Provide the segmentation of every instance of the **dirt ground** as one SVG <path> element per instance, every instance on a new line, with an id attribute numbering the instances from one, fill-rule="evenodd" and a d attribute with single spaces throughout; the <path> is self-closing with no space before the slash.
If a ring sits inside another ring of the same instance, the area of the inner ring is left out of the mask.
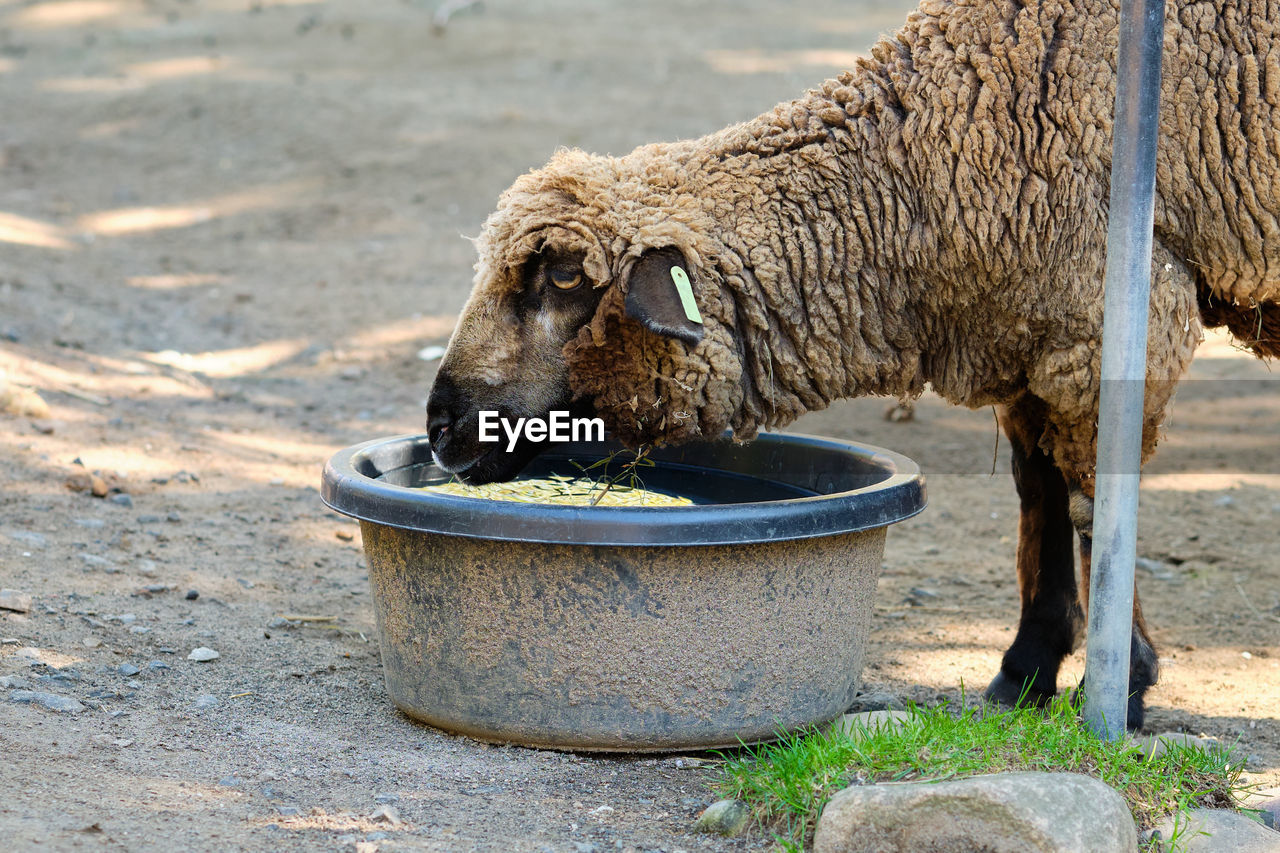
<path id="1" fill-rule="evenodd" d="M 0 420 L 0 585 L 34 595 L 30 613 L 0 611 L 0 673 L 84 704 L 79 713 L 0 701 L 0 846 L 9 849 L 173 849 L 554 850 L 741 850 L 768 847 L 768 839 L 726 841 L 687 834 L 692 817 L 711 800 L 704 769 L 671 759 L 579 756 L 479 744 L 416 724 L 392 709 L 383 690 L 358 528 L 319 503 L 320 465 L 336 449 L 368 438 L 418 431 L 434 366 L 415 354 L 446 340 L 469 286 L 473 236 L 500 190 L 563 144 L 619 154 L 642 142 L 701 134 L 760 112 L 836 72 L 904 16 L 908 3 L 823 0 L 613 3 L 578 0 L 496 0 L 456 15 L 443 36 L 431 33 L 432 1 L 324 3 L 258 0 L 0 0 L 0 367 L 11 385 L 35 388 L 51 411 Z M 1216 337 L 1205 345 L 1142 490 L 1140 554 L 1157 562 L 1139 581 L 1162 661 L 1162 680 L 1150 695 L 1150 728 L 1200 731 L 1238 744 L 1253 779 L 1280 784 L 1280 387 L 1266 368 Z M 1016 499 L 992 416 L 924 400 L 910 423 L 884 421 L 885 400 L 854 401 L 803 419 L 794 429 L 884 444 L 916 458 L 930 476 L 931 508 L 890 532 L 866 686 L 925 702 L 979 692 L 996 668 L 1018 615 L 1013 570 Z M 127 497 L 97 498 L 66 486 L 92 470 Z M 280 625 L 283 614 L 333 617 L 334 622 Z M 208 664 L 186 659 L 202 645 L 221 654 Z M 1063 683 L 1080 674 L 1077 654 Z"/>

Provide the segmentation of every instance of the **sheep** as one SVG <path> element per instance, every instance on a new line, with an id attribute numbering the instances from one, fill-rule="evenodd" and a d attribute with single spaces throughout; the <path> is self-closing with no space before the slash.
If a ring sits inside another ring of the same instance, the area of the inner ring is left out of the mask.
<path id="1" fill-rule="evenodd" d="M 854 69 L 759 117 L 695 140 L 645 145 L 620 158 L 563 149 L 503 193 L 477 241 L 475 280 L 429 397 L 427 430 L 438 463 L 476 483 L 511 478 L 540 448 L 527 444 L 508 454 L 479 445 L 474 432 L 479 409 L 527 417 L 559 408 L 598 415 L 626 444 L 673 443 L 732 431 L 742 441 L 843 398 L 874 394 L 911 400 L 929 385 L 950 403 L 995 409 L 1013 448 L 1013 473 L 1021 504 L 1017 561 L 1021 614 L 1018 631 L 986 693 L 994 701 L 1044 703 L 1055 694 L 1059 664 L 1076 645 L 1083 613 L 1074 570 L 1073 529 L 1079 540 L 1082 589 L 1088 588 L 1118 4 L 1102 0 L 1037 0 L 970 3 L 924 0 L 899 31 L 881 39 Z M 1175 388 L 1207 327 L 1225 326 L 1263 357 L 1280 353 L 1280 7 L 1257 0 L 1175 1 L 1167 6 L 1152 270 L 1143 460 L 1150 457 Z M 1128 725 L 1143 726 L 1143 694 L 1157 679 L 1157 658 L 1135 597 Z M 690 278 L 701 322 L 684 313 L 670 276 L 678 265 Z"/>

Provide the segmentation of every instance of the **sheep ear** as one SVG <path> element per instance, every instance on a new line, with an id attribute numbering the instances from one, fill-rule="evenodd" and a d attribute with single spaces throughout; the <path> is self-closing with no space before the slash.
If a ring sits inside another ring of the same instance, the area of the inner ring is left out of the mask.
<path id="1" fill-rule="evenodd" d="M 675 248 L 649 249 L 634 262 L 628 277 L 625 304 L 626 314 L 639 322 L 653 333 L 680 340 L 695 346 L 702 340 L 704 333 L 701 316 L 693 297 L 688 266 L 681 252 Z"/>

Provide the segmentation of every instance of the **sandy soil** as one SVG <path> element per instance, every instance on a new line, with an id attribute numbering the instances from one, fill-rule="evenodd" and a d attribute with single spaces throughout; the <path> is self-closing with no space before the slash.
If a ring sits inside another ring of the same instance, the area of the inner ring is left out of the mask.
<path id="1" fill-rule="evenodd" d="M 383 691 L 358 529 L 318 502 L 320 464 L 335 449 L 370 437 L 418 431 L 433 368 L 414 354 L 446 339 L 469 286 L 472 236 L 501 188 L 563 144 L 619 153 L 641 142 L 699 134 L 757 113 L 837 71 L 904 15 L 907 4 L 818 0 L 640 4 L 498 0 L 456 16 L 444 37 L 431 34 L 431 2 L 320 3 L 231 0 L 0 2 L 0 372 L 48 401 L 47 416 L 0 416 L 0 585 L 34 595 L 30 613 L 0 612 L 0 673 L 85 704 L 80 714 L 0 702 L 0 846 L 10 849 L 339 849 L 361 841 L 367 850 L 747 850 L 768 843 L 689 836 L 690 818 L 710 801 L 705 770 L 655 758 L 592 758 L 478 744 L 415 724 L 391 709 Z M 1149 722 L 1237 740 L 1257 780 L 1280 782 L 1280 393 L 1269 371 L 1216 338 L 1203 351 L 1143 489 L 1141 554 L 1168 564 L 1139 580 L 1164 663 Z M 930 473 L 931 509 L 891 532 L 874 627 L 867 687 L 926 701 L 980 690 L 995 669 L 1017 618 L 1012 561 L 1017 503 L 990 412 L 958 411 L 926 398 L 912 423 L 885 422 L 885 400 L 851 402 L 802 420 L 796 430 L 864 439 L 909 453 Z M 132 502 L 130 507 L 66 487 L 94 470 Z M 334 622 L 277 628 L 282 613 L 333 617 Z M 210 664 L 185 659 L 199 645 L 221 652 Z"/>

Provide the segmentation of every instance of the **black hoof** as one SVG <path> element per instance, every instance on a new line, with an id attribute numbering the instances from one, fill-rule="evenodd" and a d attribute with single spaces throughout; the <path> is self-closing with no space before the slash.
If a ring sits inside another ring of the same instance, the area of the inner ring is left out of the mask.
<path id="1" fill-rule="evenodd" d="M 983 696 L 987 701 L 1008 707 L 1026 706 L 1041 707 L 1047 704 L 1054 696 L 1054 692 L 1047 692 L 1042 688 L 1037 688 L 1029 679 L 1025 681 L 1017 680 L 1000 671 L 990 683 Z"/>
<path id="2" fill-rule="evenodd" d="M 1140 688 L 1140 692 L 1131 693 L 1128 700 L 1126 712 L 1126 729 L 1131 732 L 1138 732 L 1144 727 L 1145 713 L 1143 694 L 1147 688 L 1145 686 Z M 1071 691 L 1070 698 L 1072 705 L 1079 711 L 1083 709 L 1083 704 L 1085 699 L 1082 688 L 1077 687 Z M 1132 690 L 1134 685 L 1130 684 Z"/>

